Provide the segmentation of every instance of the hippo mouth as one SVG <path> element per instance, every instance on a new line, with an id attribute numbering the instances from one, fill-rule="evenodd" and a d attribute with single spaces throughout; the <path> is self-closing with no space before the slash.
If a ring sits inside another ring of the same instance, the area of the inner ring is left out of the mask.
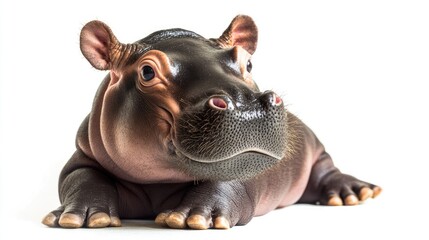
<path id="1" fill-rule="evenodd" d="M 281 160 L 284 156 L 285 155 L 280 155 L 259 149 L 246 149 L 248 150 L 243 150 L 234 154 L 230 156 L 219 158 L 206 159 L 204 158 L 198 158 L 194 156 L 190 155 L 185 152 L 176 152 L 177 155 L 180 155 L 193 161 L 203 163 L 209 163 L 211 164 L 219 162 L 237 159 L 237 157 L 243 154 L 265 155 L 266 157 L 270 157 L 274 159 Z"/>
<path id="2" fill-rule="evenodd" d="M 176 148 L 175 154 L 179 159 L 179 164 L 185 172 L 192 176 L 202 180 L 221 180 L 225 181 L 227 180 L 242 179 L 242 180 L 250 178 L 272 167 L 280 161 L 284 156 L 272 156 L 274 155 L 261 150 L 249 150 L 238 153 L 227 158 L 213 160 L 201 159 L 194 159 Z"/>

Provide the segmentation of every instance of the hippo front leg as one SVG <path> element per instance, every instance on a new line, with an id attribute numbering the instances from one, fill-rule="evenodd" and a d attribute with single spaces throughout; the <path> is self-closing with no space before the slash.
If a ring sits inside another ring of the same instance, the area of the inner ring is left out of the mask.
<path id="1" fill-rule="evenodd" d="M 96 163 L 78 149 L 64 168 L 60 176 L 59 189 L 60 200 L 62 205 L 57 209 L 49 213 L 41 222 L 50 227 L 79 228 L 84 226 L 94 228 L 112 226 L 120 226 L 121 222 L 118 216 L 118 194 L 114 182 L 105 175 L 99 168 L 98 164 Z"/>
<path id="2" fill-rule="evenodd" d="M 193 187 L 187 194 L 177 208 L 164 211 L 157 215 L 155 222 L 160 225 L 174 228 L 209 229 L 207 228 L 226 229 L 236 225 L 243 225 L 247 223 L 252 219 L 255 210 L 254 197 L 246 190 L 246 186 L 242 182 L 236 181 L 228 181 L 226 182 L 204 182 Z"/>
<path id="3" fill-rule="evenodd" d="M 348 205 L 355 205 L 366 200 L 371 197 L 374 198 L 380 194 L 382 190 L 379 186 L 360 180 L 352 176 L 342 173 L 335 167 L 329 153 L 323 152 L 319 157 L 313 166 L 307 187 L 299 202 L 304 203 L 319 203 L 325 205 L 335 206 Z"/>

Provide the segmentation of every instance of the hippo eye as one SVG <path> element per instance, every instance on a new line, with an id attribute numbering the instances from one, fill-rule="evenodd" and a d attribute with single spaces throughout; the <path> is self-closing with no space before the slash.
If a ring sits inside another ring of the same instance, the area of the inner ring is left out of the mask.
<path id="1" fill-rule="evenodd" d="M 151 67 L 147 65 L 142 68 L 142 76 L 145 81 L 149 81 L 153 79 L 155 77 L 155 73 L 152 67 Z"/>
<path id="2" fill-rule="evenodd" d="M 246 68 L 248 70 L 246 71 L 250 73 L 252 69 L 252 64 L 250 60 L 248 60 Z"/>

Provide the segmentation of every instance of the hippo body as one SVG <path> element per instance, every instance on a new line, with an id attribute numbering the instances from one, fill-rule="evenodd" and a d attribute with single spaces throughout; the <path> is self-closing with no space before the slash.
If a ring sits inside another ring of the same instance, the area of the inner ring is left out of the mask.
<path id="1" fill-rule="evenodd" d="M 219 228 L 223 229 L 248 223 L 254 216 L 262 215 L 274 209 L 297 203 L 318 203 L 328 205 L 354 205 L 380 193 L 381 188 L 340 172 L 334 165 L 329 155 L 312 131 L 296 117 L 286 109 L 281 98 L 272 91 L 261 92 L 251 77 L 252 65 L 250 59 L 256 49 L 257 39 L 257 29 L 251 17 L 241 15 L 236 17 L 218 39 L 206 39 L 193 32 L 181 29 L 170 29 L 156 32 L 143 39 L 132 44 L 123 44 L 118 41 L 108 26 L 98 21 L 89 22 L 81 31 L 81 50 L 92 66 L 100 70 L 110 70 L 97 92 L 91 112 L 79 128 L 76 142 L 77 150 L 61 172 L 59 182 L 60 207 L 47 215 L 42 221 L 47 226 L 68 228 L 121 226 L 121 219 L 155 219 L 156 223 L 173 228 L 187 228 L 196 229 Z"/>

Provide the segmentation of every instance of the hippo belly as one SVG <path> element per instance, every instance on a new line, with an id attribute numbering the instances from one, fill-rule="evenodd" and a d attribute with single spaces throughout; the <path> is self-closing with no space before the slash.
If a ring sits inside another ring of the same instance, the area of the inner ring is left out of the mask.
<path id="1" fill-rule="evenodd" d="M 296 156 L 298 158 L 291 160 L 283 159 L 284 162 L 276 170 L 265 173 L 264 178 L 270 179 L 270 175 L 274 174 L 279 175 L 279 178 L 273 178 L 277 179 L 281 178 L 285 179 L 289 179 L 289 181 L 282 181 L 281 184 L 277 181 L 270 182 L 264 195 L 262 195 L 256 207 L 255 214 L 257 216 L 263 215 L 275 209 L 285 207 L 293 204 L 299 201 L 303 195 L 307 187 L 311 173 L 312 167 L 317 159 L 313 153 L 314 149 L 307 149 L 304 154 L 300 154 Z M 310 148 L 309 144 L 306 148 Z"/>

